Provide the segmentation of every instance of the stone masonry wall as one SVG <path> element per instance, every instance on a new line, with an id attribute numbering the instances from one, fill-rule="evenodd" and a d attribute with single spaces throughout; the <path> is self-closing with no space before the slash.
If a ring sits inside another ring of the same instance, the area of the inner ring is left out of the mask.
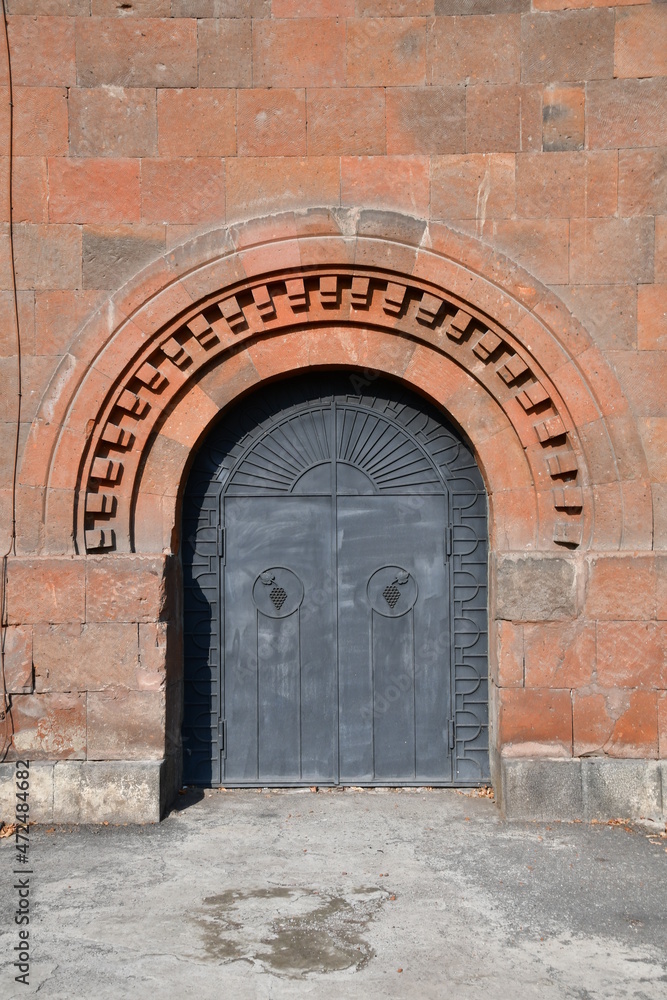
<path id="1" fill-rule="evenodd" d="M 636 530 L 622 554 L 606 547 L 549 560 L 539 598 L 530 582 L 530 557 L 519 545 L 493 560 L 494 623 L 491 662 L 495 748 L 509 756 L 667 758 L 667 3 L 632 0 L 207 0 L 7 0 L 13 103 L 11 182 L 14 261 L 22 352 L 21 450 L 16 498 L 22 513 L 6 591 L 5 669 L 15 732 L 9 756 L 45 760 L 159 760 L 177 747 L 180 690 L 178 584 L 168 555 L 43 557 L 41 493 L 21 478 L 22 449 L 53 374 L 85 321 L 143 268 L 196 235 L 245 219 L 317 207 L 388 210 L 442 224 L 515 262 L 550 289 L 589 333 L 605 360 L 589 377 L 620 385 L 625 403 L 608 418 L 632 430 L 618 477 L 633 483 L 625 493 L 614 484 L 606 510 L 638 511 Z M 11 549 L 11 506 L 17 379 L 9 220 L 9 128 L 7 57 L 0 34 L 0 549 Z"/>

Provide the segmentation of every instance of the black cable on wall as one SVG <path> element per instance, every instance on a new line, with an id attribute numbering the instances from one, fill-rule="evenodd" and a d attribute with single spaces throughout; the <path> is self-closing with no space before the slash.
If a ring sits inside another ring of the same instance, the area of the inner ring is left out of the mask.
<path id="1" fill-rule="evenodd" d="M 7 632 L 7 597 L 8 563 L 9 556 L 16 553 L 16 493 L 20 435 L 22 388 L 21 342 L 14 253 L 12 201 L 13 197 L 13 91 L 6 0 L 2 0 L 2 19 L 6 52 L 9 113 L 8 162 L 8 190 L 9 242 L 16 344 L 17 378 L 16 428 L 11 487 L 11 523 L 9 545 L 2 557 L 2 572 L 0 606 L 0 677 L 2 697 L 0 708 L 0 720 L 3 726 L 0 762 L 5 759 L 11 745 L 14 731 L 10 697 L 7 692 L 5 665 L 5 655 Z"/>

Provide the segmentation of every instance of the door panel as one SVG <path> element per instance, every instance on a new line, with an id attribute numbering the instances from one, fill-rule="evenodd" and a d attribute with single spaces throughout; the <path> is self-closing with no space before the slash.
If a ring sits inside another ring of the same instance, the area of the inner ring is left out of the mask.
<path id="1" fill-rule="evenodd" d="M 450 660 L 449 585 L 445 548 L 446 502 L 445 496 L 375 496 L 371 498 L 338 497 L 337 508 L 340 770 L 340 781 L 447 781 L 452 777 L 448 733 L 450 710 Z"/>
<path id="2" fill-rule="evenodd" d="M 226 415 L 204 444 L 189 476 L 183 514 L 186 686 L 183 729 L 185 781 L 201 784 L 472 783 L 488 780 L 487 720 L 486 495 L 470 446 L 424 401 L 393 383 L 375 380 L 370 395 L 351 393 L 349 376 L 308 373 L 307 377 L 267 386 Z M 225 530 L 225 556 L 218 555 L 218 526 Z"/>
<path id="3" fill-rule="evenodd" d="M 226 498 L 224 511 L 226 547 L 224 574 L 224 696 L 227 744 L 224 778 L 230 782 L 269 782 L 277 780 L 331 782 L 336 780 L 335 606 L 332 567 L 332 502 L 330 497 Z"/>

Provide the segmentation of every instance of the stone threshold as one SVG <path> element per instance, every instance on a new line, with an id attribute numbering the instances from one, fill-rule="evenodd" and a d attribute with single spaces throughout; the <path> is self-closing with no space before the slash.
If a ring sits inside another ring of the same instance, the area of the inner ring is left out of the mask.
<path id="1" fill-rule="evenodd" d="M 667 817 L 667 760 L 625 759 L 594 757 L 568 759 L 560 758 L 528 758 L 500 756 L 501 793 L 499 797 L 502 812 L 507 819 L 550 821 L 560 820 L 605 821 L 622 818 L 637 821 L 664 822 Z"/>
<path id="2" fill-rule="evenodd" d="M 500 761 L 500 787 L 496 792 L 502 814 L 508 820 L 559 821 L 606 821 L 617 819 L 663 823 L 667 820 L 667 760 L 619 759 L 597 757 L 572 759 L 515 757 L 501 756 Z M 41 824 L 52 823 L 157 823 L 164 815 L 175 791 L 173 762 L 165 759 L 145 761 L 36 761 L 30 764 L 30 821 Z M 8 824 L 15 819 L 15 763 L 0 763 L 0 820 Z"/>

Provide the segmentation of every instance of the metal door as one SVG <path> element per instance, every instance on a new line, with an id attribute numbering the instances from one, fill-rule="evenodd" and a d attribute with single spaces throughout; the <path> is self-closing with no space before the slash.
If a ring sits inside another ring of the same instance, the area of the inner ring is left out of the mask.
<path id="1" fill-rule="evenodd" d="M 355 394 L 342 376 L 279 385 L 234 414 L 212 434 L 194 466 L 184 505 L 184 557 L 186 612 L 185 780 L 193 783 L 239 785 L 338 784 L 470 784 L 488 778 L 486 734 L 486 505 L 479 473 L 467 447 L 434 411 L 391 383 L 376 383 L 372 397 Z"/>

